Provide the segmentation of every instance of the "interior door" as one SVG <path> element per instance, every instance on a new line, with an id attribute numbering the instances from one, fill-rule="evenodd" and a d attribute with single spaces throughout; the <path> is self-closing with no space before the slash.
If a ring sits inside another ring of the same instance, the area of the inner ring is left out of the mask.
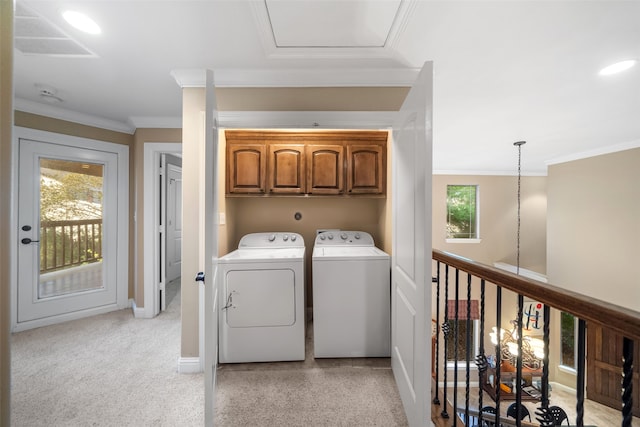
<path id="1" fill-rule="evenodd" d="M 18 211 L 19 227 L 17 317 L 18 323 L 65 315 L 76 312 L 117 304 L 117 227 L 118 209 L 117 154 L 113 153 L 20 138 L 19 143 Z"/>
<path id="2" fill-rule="evenodd" d="M 205 425 L 210 426 L 214 425 L 215 409 L 216 373 L 218 358 L 218 290 L 219 286 L 217 282 L 218 250 L 218 204 L 219 190 L 218 167 L 219 163 L 218 154 L 218 118 L 217 105 L 214 87 L 213 71 L 207 70 L 206 83 L 206 110 L 204 116 L 204 125 L 205 143 L 203 157 L 205 164 L 203 180 L 204 211 L 202 217 L 204 221 L 204 269 L 206 281 L 204 287 L 204 359 L 205 381 Z"/>
<path id="3" fill-rule="evenodd" d="M 392 368 L 410 426 L 430 426 L 430 371 L 429 330 L 431 299 L 431 263 L 432 241 L 431 237 L 432 147 L 432 63 L 428 62 L 424 66 L 403 104 L 393 128 L 393 245 L 392 268 Z"/>
<path id="4" fill-rule="evenodd" d="M 622 370 L 623 366 L 623 336 L 596 324 L 589 323 L 587 329 L 587 382 L 586 389 L 588 399 L 595 401 L 619 410 L 622 404 L 621 395 Z M 640 417 L 640 396 L 636 390 L 640 390 L 640 341 L 634 341 L 634 348 L 633 374 L 632 379 L 633 400 L 632 411 L 634 416 Z"/>
<path id="5" fill-rule="evenodd" d="M 169 282 L 178 278 L 181 274 L 182 223 L 182 171 L 180 159 L 171 156 L 167 156 L 166 169 L 166 213 L 166 281 Z"/>

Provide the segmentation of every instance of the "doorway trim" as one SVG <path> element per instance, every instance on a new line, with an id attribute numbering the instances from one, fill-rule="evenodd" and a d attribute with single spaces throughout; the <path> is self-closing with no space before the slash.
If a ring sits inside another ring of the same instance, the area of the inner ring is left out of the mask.
<path id="1" fill-rule="evenodd" d="M 11 332 L 18 332 L 34 328 L 82 318 L 129 307 L 128 292 L 129 236 L 129 149 L 126 145 L 28 128 L 14 126 L 13 139 L 12 177 L 13 177 L 11 202 L 12 206 L 11 231 L 10 237 L 13 243 L 11 253 L 11 262 L 14 267 L 11 273 Z M 46 143 L 111 152 L 117 154 L 119 163 L 117 180 L 118 192 L 117 201 L 118 205 L 116 274 L 117 288 L 116 303 L 112 304 L 24 322 L 18 322 L 17 308 L 18 304 L 18 273 L 17 263 L 18 239 L 17 235 L 18 223 L 18 183 L 19 145 L 20 139 L 29 139 Z"/>
<path id="2" fill-rule="evenodd" d="M 136 318 L 153 318 L 159 313 L 160 303 L 157 291 L 161 281 L 159 270 L 160 246 L 161 242 L 158 233 L 160 226 L 160 209 L 158 195 L 160 191 L 158 177 L 160 173 L 160 160 L 163 153 L 182 154 L 182 144 L 178 142 L 172 143 L 144 142 L 144 176 L 143 180 L 144 192 L 143 203 L 144 207 L 143 220 L 143 246 L 152 250 L 145 250 L 143 262 L 144 284 L 144 308 L 137 308 L 134 303 L 133 311 Z M 139 266 L 139 260 L 135 259 L 134 264 Z M 136 259 L 138 253 L 136 244 Z"/>

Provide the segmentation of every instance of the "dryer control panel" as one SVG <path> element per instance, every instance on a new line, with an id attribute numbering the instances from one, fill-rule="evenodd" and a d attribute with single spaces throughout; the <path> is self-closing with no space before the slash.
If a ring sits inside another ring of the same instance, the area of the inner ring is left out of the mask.
<path id="1" fill-rule="evenodd" d="M 320 233 L 316 236 L 315 245 L 318 246 L 374 246 L 374 241 L 372 237 L 369 233 L 361 231 L 330 230 L 325 232 Z"/>
<path id="2" fill-rule="evenodd" d="M 239 243 L 238 249 L 249 248 L 287 248 L 304 247 L 304 239 L 300 234 L 291 232 L 267 232 L 263 233 L 254 233 L 248 234 L 242 237 Z"/>

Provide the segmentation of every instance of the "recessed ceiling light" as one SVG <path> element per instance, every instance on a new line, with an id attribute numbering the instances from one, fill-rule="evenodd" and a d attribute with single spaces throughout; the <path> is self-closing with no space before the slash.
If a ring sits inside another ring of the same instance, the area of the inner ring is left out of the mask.
<path id="1" fill-rule="evenodd" d="M 62 15 L 67 22 L 74 27 L 79 30 L 91 34 L 100 34 L 101 30 L 99 26 L 90 18 L 86 15 L 80 12 L 74 11 L 65 11 Z"/>
<path id="2" fill-rule="evenodd" d="M 625 60 L 620 62 L 615 63 L 604 68 L 598 73 L 601 75 L 609 75 L 618 73 L 626 70 L 632 67 L 636 64 L 637 60 Z"/>

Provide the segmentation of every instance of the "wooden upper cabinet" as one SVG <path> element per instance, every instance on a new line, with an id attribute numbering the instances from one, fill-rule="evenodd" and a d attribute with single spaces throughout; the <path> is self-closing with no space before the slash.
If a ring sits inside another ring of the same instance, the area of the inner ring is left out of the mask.
<path id="1" fill-rule="evenodd" d="M 265 192 L 266 170 L 266 144 L 228 144 L 227 149 L 227 193 L 238 193 L 261 194 Z"/>
<path id="2" fill-rule="evenodd" d="M 270 194 L 304 194 L 306 190 L 305 180 L 306 180 L 305 148 L 304 144 L 269 144 L 269 155 L 267 189 Z"/>
<path id="3" fill-rule="evenodd" d="M 226 130 L 225 134 L 226 138 L 226 193 L 233 196 L 252 195 L 328 195 L 385 197 L 386 189 L 386 160 L 388 131 L 332 131 L 320 132 L 298 131 L 268 131 Z"/>
<path id="4" fill-rule="evenodd" d="M 307 158 L 307 181 L 308 185 L 307 192 L 311 194 L 326 194 L 330 195 L 343 194 L 344 190 L 344 147 L 341 145 L 308 145 L 306 154 Z"/>
<path id="5" fill-rule="evenodd" d="M 382 145 L 347 145 L 347 190 L 348 194 L 384 194 L 386 187 L 386 157 Z"/>

